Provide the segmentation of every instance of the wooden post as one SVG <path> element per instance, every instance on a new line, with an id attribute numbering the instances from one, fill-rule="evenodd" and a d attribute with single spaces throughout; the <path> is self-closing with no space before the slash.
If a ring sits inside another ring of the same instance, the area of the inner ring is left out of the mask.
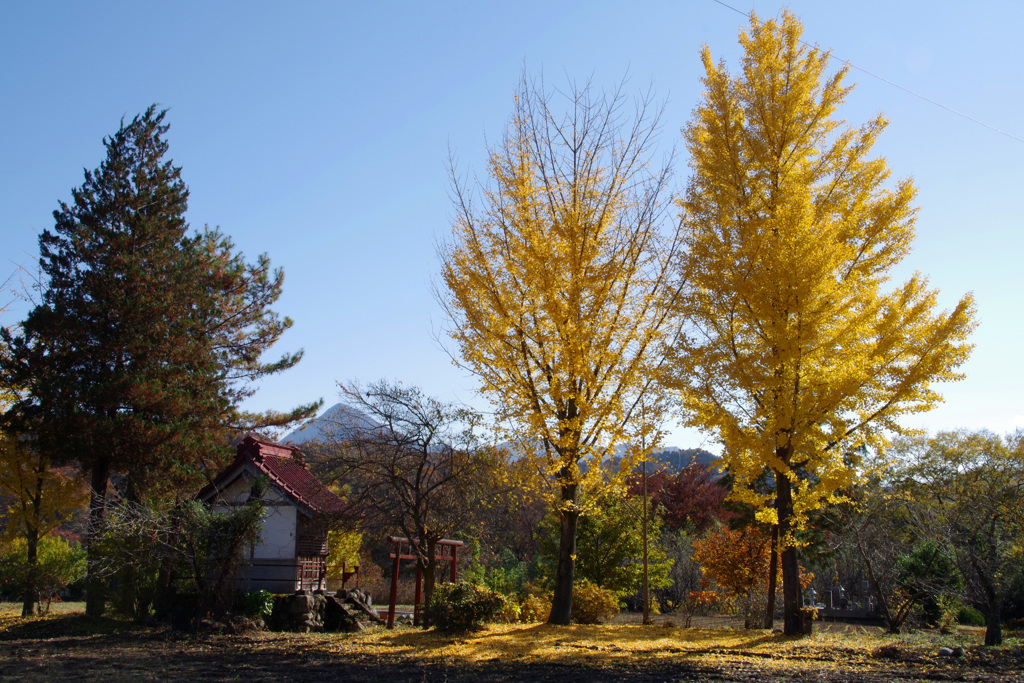
<path id="1" fill-rule="evenodd" d="M 642 475 L 643 479 L 642 485 L 643 491 L 643 531 L 642 535 L 643 545 L 643 574 L 642 589 L 643 611 L 642 624 L 647 625 L 652 623 L 650 616 L 649 580 L 648 547 L 648 506 L 647 473 L 647 462 L 645 458 L 642 464 L 643 471 Z"/>
<path id="2" fill-rule="evenodd" d="M 417 560 L 416 578 L 414 604 L 414 626 L 420 625 L 421 613 L 422 587 L 423 577 L 422 564 Z"/>
<path id="3" fill-rule="evenodd" d="M 401 560 L 417 560 L 417 567 L 414 612 L 414 623 L 419 626 L 421 609 L 422 593 L 423 571 L 419 555 L 414 553 L 414 546 L 419 546 L 417 541 L 401 537 L 388 536 L 387 540 L 394 545 L 392 578 L 387 627 L 393 629 L 396 609 L 399 569 Z M 457 577 L 457 548 L 462 546 L 464 542 L 442 538 L 437 544 L 442 548 L 439 560 L 452 562 L 451 576 L 453 583 Z M 403 548 L 407 543 L 410 547 L 408 553 L 403 552 Z M 446 554 L 445 547 L 451 547 L 451 555 Z"/>
<path id="4" fill-rule="evenodd" d="M 397 546 L 394 555 L 393 569 L 390 593 L 387 629 L 394 629 L 394 624 L 398 585 L 398 580 L 401 554 L 400 550 L 400 546 Z"/>

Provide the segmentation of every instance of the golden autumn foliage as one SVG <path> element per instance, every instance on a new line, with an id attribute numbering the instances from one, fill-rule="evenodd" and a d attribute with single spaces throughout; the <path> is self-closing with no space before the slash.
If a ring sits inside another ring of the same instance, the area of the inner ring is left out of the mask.
<path id="1" fill-rule="evenodd" d="M 462 365 L 477 374 L 485 394 L 496 402 L 500 416 L 532 453 L 538 444 L 550 461 L 550 475 L 585 458 L 598 467 L 614 445 L 643 434 L 650 436 L 652 420 L 642 423 L 636 419 L 636 401 L 649 387 L 657 359 L 652 355 L 666 328 L 667 312 L 658 296 L 666 282 L 666 249 L 658 229 L 661 212 L 656 196 L 665 185 L 665 173 L 650 175 L 647 164 L 655 122 L 641 113 L 625 137 L 616 122 L 621 99 L 592 101 L 588 90 L 573 94 L 569 116 L 559 120 L 545 94 L 524 84 L 516 97 L 515 114 L 500 145 L 490 153 L 490 185 L 481 188 L 483 208 L 473 207 L 467 188 L 455 183 L 457 216 L 450 243 L 441 249 L 443 290 L 439 296 L 451 318 L 450 335 L 457 345 Z"/>
<path id="2" fill-rule="evenodd" d="M 85 500 L 85 491 L 80 481 L 51 466 L 47 460 L 35 453 L 24 443 L 14 437 L 3 434 L 0 438 L 0 495 L 8 503 L 0 518 L 0 534 L 11 538 L 30 536 L 40 538 L 55 529 L 83 507 Z"/>
<path id="3" fill-rule="evenodd" d="M 657 120 L 642 102 L 632 124 L 623 125 L 622 96 L 595 98 L 588 87 L 569 94 L 567 115 L 557 114 L 542 85 L 530 85 L 524 80 L 516 95 L 514 115 L 500 144 L 490 150 L 489 182 L 478 189 L 483 205 L 474 205 L 469 187 L 454 181 L 456 215 L 450 241 L 440 249 L 442 268 L 438 297 L 450 317 L 448 333 L 456 345 L 460 364 L 478 376 L 484 394 L 496 404 L 498 419 L 526 457 L 536 460 L 557 485 L 562 537 L 552 619 L 568 624 L 579 485 L 601 485 L 605 463 L 616 445 L 631 442 L 654 446 L 661 413 L 655 390 L 660 348 L 671 322 L 666 304 L 669 258 L 675 244 L 659 232 L 664 210 L 659 198 L 667 179 L 667 169 L 651 171 L 650 160 Z M 626 457 L 622 470 L 628 471 L 635 460 Z"/>
<path id="4" fill-rule="evenodd" d="M 80 481 L 53 467 L 47 458 L 35 452 L 25 440 L 0 431 L 0 499 L 4 504 L 0 517 L 0 539 L 19 539 L 25 541 L 26 559 L 23 616 L 33 616 L 39 599 L 38 572 L 38 553 L 41 540 L 81 509 L 86 499 L 85 490 Z"/>
<path id="5" fill-rule="evenodd" d="M 687 288 L 677 310 L 690 324 L 687 339 L 676 347 L 674 380 L 690 423 L 720 436 L 737 498 L 760 508 L 759 520 L 781 525 L 784 568 L 795 572 L 796 558 L 791 530 L 803 523 L 806 513 L 833 500 L 836 491 L 852 482 L 861 447 L 885 448 L 885 433 L 900 431 L 899 417 L 931 409 L 941 399 L 930 383 L 955 380 L 972 347 L 966 341 L 973 327 L 973 297 L 964 296 L 952 311 L 937 312 L 937 293 L 919 273 L 889 289 L 889 273 L 910 251 L 915 224 L 914 187 L 909 179 L 890 184 L 886 161 L 868 157 L 886 122 L 881 115 L 855 130 L 834 116 L 852 87 L 842 85 L 847 68 L 826 76 L 830 55 L 801 42 L 802 27 L 794 15 L 784 11 L 779 21 L 762 22 L 752 15 L 750 29 L 739 36 L 744 52 L 740 73 L 733 76 L 704 49 L 704 95 L 684 133 L 693 169 L 682 206 L 685 251 L 679 267 Z M 786 594 L 787 634 L 799 603 L 799 594 Z M 774 487 L 755 487 L 767 470 Z"/>

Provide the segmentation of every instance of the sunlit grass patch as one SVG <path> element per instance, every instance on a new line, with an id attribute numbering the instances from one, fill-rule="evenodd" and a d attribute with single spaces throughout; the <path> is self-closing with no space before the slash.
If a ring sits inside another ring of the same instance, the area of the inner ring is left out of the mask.
<path id="1" fill-rule="evenodd" d="M 558 663 L 605 667 L 680 663 L 716 666 L 799 669 L 810 667 L 817 669 L 847 666 L 854 661 L 859 666 L 871 666 L 871 651 L 880 643 L 878 637 L 866 634 L 826 634 L 804 639 L 792 639 L 765 631 L 745 631 L 733 629 L 683 629 L 630 625 L 564 626 L 536 625 L 492 625 L 478 631 L 461 635 L 411 630 L 365 632 L 352 637 L 328 636 L 318 640 L 319 647 L 342 654 L 466 665 L 497 663 Z"/>
<path id="2" fill-rule="evenodd" d="M 0 633 L 19 626 L 25 624 L 26 620 L 21 617 L 22 611 L 22 602 L 0 602 Z M 85 602 L 52 602 L 48 614 L 30 618 L 33 622 L 73 614 L 84 613 Z"/>
<path id="3" fill-rule="evenodd" d="M 85 602 L 61 602 L 55 601 L 50 604 L 49 613 L 54 614 L 84 613 L 85 607 Z M 11 616 L 15 616 L 20 617 L 22 610 L 22 602 L 8 602 L 0 601 L 0 618 Z M 46 608 L 44 603 L 43 610 Z"/>
<path id="4" fill-rule="evenodd" d="M 633 625 L 561 626 L 539 625 L 492 625 L 472 633 L 457 635 L 411 629 L 371 631 L 353 635 L 320 636 L 315 646 L 319 651 L 366 661 L 382 661 L 467 667 L 551 665 L 562 665 L 621 670 L 651 667 L 662 669 L 676 665 L 686 670 L 757 671 L 773 676 L 813 676 L 854 671 L 898 671 L 908 675 L 935 670 L 954 674 L 969 661 L 938 657 L 938 634 L 918 634 L 903 639 L 855 626 L 819 632 L 808 638 L 787 638 L 778 633 L 723 628 L 685 629 Z M 977 633 L 963 636 L 964 644 L 981 650 Z M 880 648 L 895 648 L 896 657 L 879 655 Z"/>

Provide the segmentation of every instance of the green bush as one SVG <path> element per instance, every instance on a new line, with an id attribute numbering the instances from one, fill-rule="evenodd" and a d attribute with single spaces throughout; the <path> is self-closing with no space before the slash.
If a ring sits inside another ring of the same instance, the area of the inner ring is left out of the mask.
<path id="1" fill-rule="evenodd" d="M 183 605 L 177 595 L 188 594 L 197 618 L 209 614 L 217 619 L 222 618 L 236 599 L 235 582 L 247 560 L 245 550 L 258 540 L 264 509 L 260 499 L 266 485 L 265 478 L 259 477 L 252 481 L 250 497 L 243 505 L 224 512 L 215 511 L 196 501 L 188 501 L 170 511 L 162 511 L 143 505 L 124 503 L 110 507 L 96 540 L 92 559 L 94 574 L 105 581 L 106 598 L 115 613 L 144 623 L 155 603 L 161 616 L 167 615 L 184 622 Z M 174 580 L 171 587 L 163 579 L 168 572 Z"/>
<path id="2" fill-rule="evenodd" d="M 637 528 L 641 502 L 639 497 L 626 498 L 612 491 L 604 491 L 596 495 L 586 496 L 579 501 L 588 511 L 579 518 L 576 542 L 575 580 L 586 580 L 612 590 L 618 598 L 626 598 L 641 592 L 643 579 L 643 542 Z M 560 527 L 558 512 L 553 507 L 541 523 L 538 538 L 537 570 L 547 584 L 553 585 L 558 564 Z M 660 541 L 663 527 L 660 515 L 653 508 L 649 513 L 649 583 L 651 590 L 671 586 L 669 574 L 673 564 Z"/>
<path id="3" fill-rule="evenodd" d="M 253 619 L 266 619 L 271 615 L 274 605 L 274 595 L 265 589 L 253 592 L 248 592 L 241 595 L 241 606 L 244 616 Z"/>
<path id="4" fill-rule="evenodd" d="M 64 588 L 84 578 L 86 571 L 86 553 L 77 543 L 70 543 L 57 536 L 47 535 L 38 540 L 36 565 L 31 571 L 27 564 L 27 545 L 24 538 L 18 538 L 0 547 L 0 592 L 12 598 L 21 598 L 25 590 L 29 571 L 33 572 L 40 601 L 48 603 Z"/>
<path id="5" fill-rule="evenodd" d="M 493 622 L 504 612 L 506 601 L 505 597 L 484 587 L 463 582 L 455 584 L 446 583 L 437 585 L 426 609 L 426 617 L 427 623 L 441 630 L 450 631 L 466 631 L 474 629 L 487 622 Z"/>
<path id="6" fill-rule="evenodd" d="M 485 569 L 483 584 L 490 589 L 507 596 L 521 592 L 529 576 L 529 564 L 517 559 L 508 548 L 501 550 L 500 565 Z"/>
<path id="7" fill-rule="evenodd" d="M 620 610 L 620 605 L 613 591 L 600 587 L 584 579 L 575 583 L 572 604 L 572 619 L 575 623 L 584 624 L 598 624 L 618 614 Z"/>
<path id="8" fill-rule="evenodd" d="M 973 626 L 986 626 L 985 617 L 976 609 L 969 606 L 962 606 L 957 613 L 957 622 L 962 625 Z"/>

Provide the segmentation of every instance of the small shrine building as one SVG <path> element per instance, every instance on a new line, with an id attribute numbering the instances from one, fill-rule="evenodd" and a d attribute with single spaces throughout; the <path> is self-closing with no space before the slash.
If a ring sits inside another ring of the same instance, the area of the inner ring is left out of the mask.
<path id="1" fill-rule="evenodd" d="M 298 448 L 270 442 L 247 436 L 239 443 L 234 461 L 195 497 L 216 511 L 243 505 L 250 496 L 253 479 L 260 476 L 267 478 L 268 486 L 262 498 L 266 510 L 259 542 L 251 546 L 248 566 L 244 569 L 239 588 L 245 591 L 267 590 L 273 593 L 289 593 L 299 590 L 326 590 L 329 523 L 352 514 L 343 500 L 331 492 L 309 472 L 303 453 Z"/>

